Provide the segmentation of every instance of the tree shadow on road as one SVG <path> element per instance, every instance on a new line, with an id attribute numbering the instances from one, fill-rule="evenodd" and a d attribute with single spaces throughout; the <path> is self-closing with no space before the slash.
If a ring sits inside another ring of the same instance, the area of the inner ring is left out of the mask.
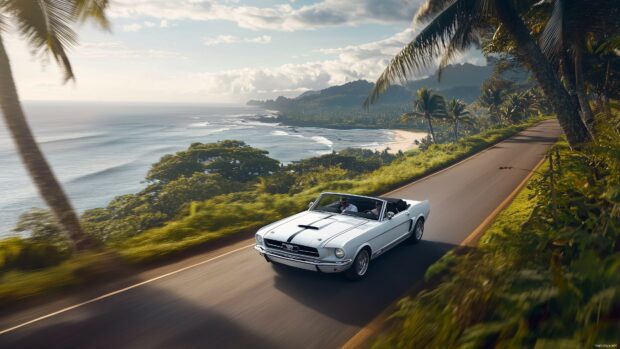
<path id="1" fill-rule="evenodd" d="M 347 324 L 358 326 L 364 326 L 397 299 L 423 281 L 424 274 L 428 267 L 456 245 L 423 240 L 417 245 L 401 244 L 378 258 L 372 261 L 367 275 L 363 280 L 356 282 L 349 282 L 340 275 L 336 274 L 322 274 L 286 267 L 276 267 L 277 275 L 274 280 L 275 287 L 300 302 L 330 317 Z"/>
<path id="2" fill-rule="evenodd" d="M 43 348 L 47 349 L 60 348 L 188 348 L 274 348 L 282 346 L 242 325 L 227 315 L 202 306 L 198 303 L 185 300 L 169 290 L 159 287 L 145 286 L 70 311 L 24 327 L 0 336 L 0 348 Z"/>

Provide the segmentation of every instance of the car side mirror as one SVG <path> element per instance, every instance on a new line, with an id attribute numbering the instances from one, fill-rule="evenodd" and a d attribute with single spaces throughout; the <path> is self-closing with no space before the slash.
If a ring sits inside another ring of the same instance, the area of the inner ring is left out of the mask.
<path id="1" fill-rule="evenodd" d="M 308 209 L 309 209 L 314 205 L 314 201 L 310 201 L 308 205 Z"/>
<path id="2" fill-rule="evenodd" d="M 386 216 L 388 220 L 392 219 L 394 217 L 395 213 L 391 211 L 388 211 Z"/>

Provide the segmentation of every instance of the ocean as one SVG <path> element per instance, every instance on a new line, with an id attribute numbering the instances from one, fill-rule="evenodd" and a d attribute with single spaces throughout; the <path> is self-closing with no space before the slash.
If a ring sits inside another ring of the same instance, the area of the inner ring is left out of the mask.
<path id="1" fill-rule="evenodd" d="M 349 147 L 370 148 L 389 143 L 395 135 L 388 130 L 340 130 L 311 127 L 292 127 L 271 123 L 262 123 L 252 119 L 257 115 L 268 116 L 273 114 L 266 110 L 245 106 L 226 106 L 187 104 L 149 104 L 38 102 L 25 102 L 24 108 L 36 138 L 76 209 L 80 212 L 90 208 L 103 207 L 116 196 L 136 192 L 145 187 L 144 177 L 151 165 L 156 162 L 164 155 L 185 149 L 193 142 L 205 143 L 228 139 L 241 140 L 254 147 L 267 150 L 271 157 L 285 163 L 336 151 Z M 0 236 L 8 236 L 19 215 L 32 207 L 45 208 L 17 155 L 13 143 L 3 122 L 0 126 Z"/>

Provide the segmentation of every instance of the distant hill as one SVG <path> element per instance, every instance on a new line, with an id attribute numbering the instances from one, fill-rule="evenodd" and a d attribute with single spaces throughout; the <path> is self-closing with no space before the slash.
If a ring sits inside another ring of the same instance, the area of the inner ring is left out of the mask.
<path id="1" fill-rule="evenodd" d="M 422 87 L 431 88 L 449 99 L 458 98 L 468 103 L 474 101 L 480 94 L 480 89 L 484 81 L 492 75 L 494 69 L 492 65 L 480 66 L 465 63 L 446 67 L 439 82 L 436 74 L 426 78 L 410 82 L 405 86 L 398 85 L 392 86 L 367 110 L 363 110 L 362 106 L 364 101 L 375 84 L 364 80 L 359 80 L 317 91 L 307 91 L 294 98 L 289 98 L 281 96 L 273 100 L 250 100 L 247 104 L 279 111 L 280 115 L 277 121 L 293 125 L 305 126 L 374 128 L 379 127 L 403 127 L 399 120 L 400 114 L 411 109 L 415 91 Z M 513 74 L 513 80 L 521 80 L 526 78 L 524 74 Z"/>

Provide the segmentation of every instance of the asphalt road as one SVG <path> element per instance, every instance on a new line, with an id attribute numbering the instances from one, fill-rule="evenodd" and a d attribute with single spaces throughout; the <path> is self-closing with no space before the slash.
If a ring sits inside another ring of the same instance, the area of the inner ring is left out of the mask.
<path id="1" fill-rule="evenodd" d="M 0 348 L 170 348 L 183 347 L 216 348 L 335 348 L 343 344 L 396 299 L 421 280 L 427 267 L 452 247 L 461 243 L 518 185 L 532 168 L 539 162 L 548 147 L 562 133 L 556 122 L 548 121 L 519 134 L 453 167 L 393 192 L 391 196 L 415 199 L 430 199 L 431 214 L 426 226 L 424 241 L 417 245 L 401 245 L 372 262 L 366 278 L 360 282 L 350 283 L 335 275 L 325 275 L 293 269 L 275 270 L 244 242 L 205 257 L 196 257 L 177 268 L 199 262 L 203 263 L 131 289 L 40 320 L 0 335 Z M 67 299 L 13 314 L 0 316 L 0 331 L 53 312 L 88 298 Z M 154 271 L 135 280 L 139 282 L 164 271 Z M 519 169 L 499 170 L 499 166 L 512 166 Z M 100 295 L 103 289 L 92 290 L 92 295 Z M 106 292 L 114 290 L 109 285 Z"/>

